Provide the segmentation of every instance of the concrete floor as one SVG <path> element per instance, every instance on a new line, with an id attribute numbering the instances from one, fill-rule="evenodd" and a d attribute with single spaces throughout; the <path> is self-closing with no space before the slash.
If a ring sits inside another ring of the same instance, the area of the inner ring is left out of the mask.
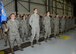
<path id="1" fill-rule="evenodd" d="M 40 43 L 42 44 L 40 45 L 35 44 L 37 45 L 33 45 L 36 47 L 32 48 L 30 47 L 24 48 L 24 51 L 16 51 L 15 54 L 76 54 L 76 30 L 72 30 L 68 32 L 67 32 L 64 34 L 62 35 L 70 36 L 72 38 L 67 40 L 66 40 L 58 38 L 57 39 L 53 38 L 51 39 L 53 40 L 51 40 L 46 43 L 44 41 Z"/>
<path id="2" fill-rule="evenodd" d="M 44 41 L 40 43 L 42 44 L 40 45 L 35 44 L 34 47 L 34 48 L 29 47 L 25 48 L 24 47 L 24 51 L 16 51 L 15 54 L 76 54 L 76 28 L 75 30 L 71 30 L 71 31 L 64 33 L 66 34 L 60 35 L 63 36 L 67 36 L 71 37 L 71 39 L 66 40 L 58 38 L 54 39 L 56 38 L 52 38 L 52 40 L 49 40 L 46 44 Z M 3 40 L 0 40 L 0 50 L 7 48 L 9 48 L 9 46 L 5 47 L 4 48 L 4 44 Z"/>

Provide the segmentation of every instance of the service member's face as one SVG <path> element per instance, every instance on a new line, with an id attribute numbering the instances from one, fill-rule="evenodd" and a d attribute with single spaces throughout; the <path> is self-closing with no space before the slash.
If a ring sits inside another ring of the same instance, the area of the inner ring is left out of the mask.
<path id="1" fill-rule="evenodd" d="M 26 17 L 24 15 L 23 19 L 24 21 Z"/>
<path id="2" fill-rule="evenodd" d="M 59 16 L 60 15 L 55 16 L 58 18 Z"/>
<path id="3" fill-rule="evenodd" d="M 35 8 L 34 13 L 36 13 L 37 15 L 38 11 L 37 8 L 36 10 Z"/>
<path id="4" fill-rule="evenodd" d="M 50 14 L 50 12 L 48 12 L 47 15 L 48 17 Z"/>
<path id="5" fill-rule="evenodd" d="M 15 19 L 16 18 L 15 15 L 11 15 L 11 19 Z"/>

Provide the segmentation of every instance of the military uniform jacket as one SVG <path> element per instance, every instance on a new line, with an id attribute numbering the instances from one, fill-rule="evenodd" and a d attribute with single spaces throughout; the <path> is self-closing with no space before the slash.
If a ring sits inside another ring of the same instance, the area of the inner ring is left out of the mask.
<path id="1" fill-rule="evenodd" d="M 39 15 L 37 14 L 32 14 L 29 20 L 29 24 L 33 27 L 39 27 Z"/>
<path id="2" fill-rule="evenodd" d="M 11 21 L 13 20 L 9 20 L 7 23 L 7 27 L 9 30 L 9 35 L 11 36 L 15 36 L 19 35 L 19 30 L 18 32 L 19 26 L 19 22 L 17 20 Z"/>

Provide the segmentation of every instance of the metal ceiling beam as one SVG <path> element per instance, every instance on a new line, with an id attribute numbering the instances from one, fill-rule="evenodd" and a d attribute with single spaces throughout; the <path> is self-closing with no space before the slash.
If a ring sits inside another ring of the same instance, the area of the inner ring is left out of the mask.
<path id="1" fill-rule="evenodd" d="M 48 0 L 48 10 L 50 13 L 50 5 L 51 3 L 50 2 L 52 1 Z"/>
<path id="2" fill-rule="evenodd" d="M 28 11 L 29 11 L 25 6 L 18 1 L 19 4 Z"/>
<path id="3" fill-rule="evenodd" d="M 5 7 L 12 3 L 13 2 L 15 1 L 13 0 L 11 1 L 5 5 L 3 6 Z"/>
<path id="4" fill-rule="evenodd" d="M 31 0 L 28 0 L 28 7 L 30 13 L 30 4 Z"/>
<path id="5" fill-rule="evenodd" d="M 18 5 L 17 4 L 18 0 L 15 0 L 15 11 L 17 16 L 18 10 Z"/>
<path id="6" fill-rule="evenodd" d="M 30 3 L 35 4 L 46 6 L 43 4 L 30 1 Z M 28 4 L 28 1 L 22 0 L 18 0 L 22 2 L 27 2 Z"/>

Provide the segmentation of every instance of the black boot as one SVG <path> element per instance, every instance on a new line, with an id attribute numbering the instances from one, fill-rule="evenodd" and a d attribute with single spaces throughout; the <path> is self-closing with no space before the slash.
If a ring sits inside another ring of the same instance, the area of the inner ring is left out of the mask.
<path id="1" fill-rule="evenodd" d="M 13 48 L 11 48 L 11 54 L 15 54 Z"/>
<path id="2" fill-rule="evenodd" d="M 33 42 L 31 42 L 31 47 L 34 48 Z"/>
<path id="3" fill-rule="evenodd" d="M 23 48 L 19 46 L 19 50 L 23 51 Z"/>
<path id="4" fill-rule="evenodd" d="M 7 41 L 5 41 L 5 45 L 3 46 L 7 46 Z"/>
<path id="5" fill-rule="evenodd" d="M 37 44 L 40 45 L 42 44 L 37 40 Z"/>
<path id="6" fill-rule="evenodd" d="M 16 54 L 14 52 L 11 54 Z"/>
<path id="7" fill-rule="evenodd" d="M 54 35 L 55 40 L 57 37 L 57 35 Z"/>
<path id="8" fill-rule="evenodd" d="M 9 53 L 11 54 L 15 54 L 14 51 L 13 53 Z"/>
<path id="9" fill-rule="evenodd" d="M 47 42 L 47 38 L 46 37 L 44 41 Z"/>

